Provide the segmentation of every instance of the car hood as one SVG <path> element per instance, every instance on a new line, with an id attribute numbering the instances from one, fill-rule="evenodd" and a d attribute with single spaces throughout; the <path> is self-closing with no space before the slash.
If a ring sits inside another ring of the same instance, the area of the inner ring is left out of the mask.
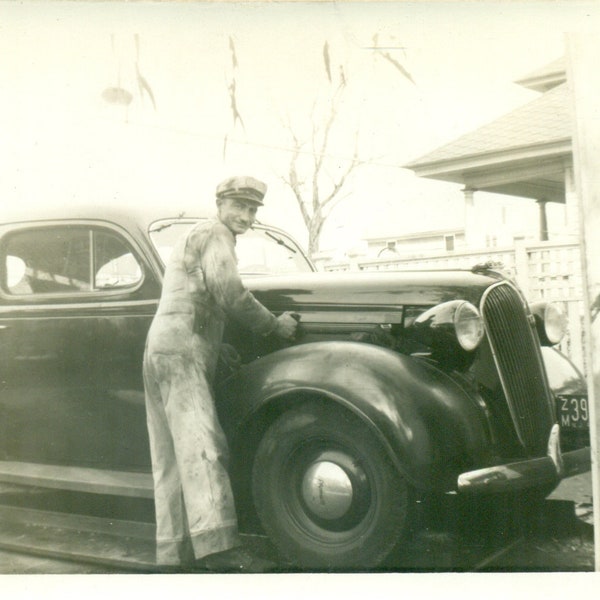
<path id="1" fill-rule="evenodd" d="M 279 309 L 288 310 L 294 306 L 300 307 L 346 305 L 350 308 L 354 306 L 381 306 L 396 307 L 400 305 L 414 305 L 429 306 L 456 299 L 465 299 L 478 306 L 483 291 L 500 278 L 497 274 L 482 274 L 464 270 L 442 271 L 432 271 L 376 272 L 311 273 L 288 276 L 256 277 L 245 277 L 244 282 L 260 301 L 275 310 Z"/>

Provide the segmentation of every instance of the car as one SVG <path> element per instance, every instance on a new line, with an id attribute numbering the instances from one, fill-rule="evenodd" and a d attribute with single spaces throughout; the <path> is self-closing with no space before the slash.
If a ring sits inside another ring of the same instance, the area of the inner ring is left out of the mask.
<path id="1" fill-rule="evenodd" d="M 299 316 L 298 333 L 293 341 L 255 335 L 232 323 L 228 324 L 214 392 L 218 411 L 231 448 L 230 471 L 242 528 L 265 534 L 292 564 L 309 569 L 348 569 L 376 567 L 400 544 L 414 523 L 414 506 L 423 497 L 455 494 L 469 498 L 503 496 L 546 497 L 564 478 L 590 469 L 587 392 L 584 376 L 556 347 L 565 331 L 564 315 L 554 303 L 528 303 L 513 280 L 492 264 L 475 265 L 469 270 L 318 273 L 299 245 L 281 229 L 259 224 L 237 240 L 238 266 L 250 291 L 277 315 L 287 310 Z M 5 216 L 0 227 L 0 480 L 93 493 L 153 498 L 141 368 L 146 334 L 158 304 L 165 262 L 175 240 L 208 214 L 196 208 L 141 206 L 87 206 L 31 209 Z"/>

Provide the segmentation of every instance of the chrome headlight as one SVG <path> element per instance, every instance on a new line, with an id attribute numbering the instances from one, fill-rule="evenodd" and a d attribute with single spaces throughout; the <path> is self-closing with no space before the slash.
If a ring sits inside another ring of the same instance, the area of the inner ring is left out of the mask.
<path id="1" fill-rule="evenodd" d="M 530 306 L 531 311 L 535 319 L 536 327 L 540 343 L 545 346 L 550 346 L 558 344 L 564 337 L 566 333 L 568 325 L 568 320 L 565 312 L 561 305 L 555 302 L 537 302 Z"/>
<path id="2" fill-rule="evenodd" d="M 477 348 L 483 337 L 484 331 L 482 319 L 476 307 L 468 301 L 462 300 L 453 300 L 433 307 L 421 314 L 415 321 L 413 326 L 414 332 L 421 341 L 431 347 L 436 355 L 452 355 L 461 349 L 470 352 Z"/>
<path id="3" fill-rule="evenodd" d="M 484 328 L 482 319 L 476 307 L 467 301 L 465 301 L 458 305 L 454 317 L 454 327 L 457 340 L 462 348 L 467 351 L 472 351 L 479 345 L 484 334 Z"/>

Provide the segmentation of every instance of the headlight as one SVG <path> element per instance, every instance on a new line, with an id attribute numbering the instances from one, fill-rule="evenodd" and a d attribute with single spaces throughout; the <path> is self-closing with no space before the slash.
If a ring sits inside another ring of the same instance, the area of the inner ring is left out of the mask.
<path id="1" fill-rule="evenodd" d="M 557 344 L 562 340 L 566 333 L 568 325 L 568 319 L 561 305 L 553 302 L 538 302 L 530 306 L 531 311 L 534 316 L 539 339 L 542 346 L 551 346 Z"/>
<path id="2" fill-rule="evenodd" d="M 416 338 L 424 344 L 431 347 L 436 357 L 446 360 L 465 354 L 459 350 L 470 352 L 477 348 L 483 337 L 484 331 L 482 319 L 476 307 L 468 301 L 462 300 L 453 300 L 438 305 L 427 310 L 416 318 L 409 334 Z"/>
<path id="3" fill-rule="evenodd" d="M 484 329 L 482 319 L 476 307 L 470 303 L 465 301 L 458 306 L 454 315 L 454 326 L 457 340 L 462 348 L 467 351 L 473 351 L 479 344 L 484 334 Z"/>

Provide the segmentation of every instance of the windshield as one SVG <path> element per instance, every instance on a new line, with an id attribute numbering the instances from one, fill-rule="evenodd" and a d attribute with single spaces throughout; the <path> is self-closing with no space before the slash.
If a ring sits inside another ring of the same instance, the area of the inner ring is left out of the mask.
<path id="1" fill-rule="evenodd" d="M 303 252 L 293 240 L 279 231 L 256 226 L 246 233 L 237 237 L 236 248 L 239 272 L 244 275 L 260 275 L 289 274 L 303 272 L 311 272 L 313 268 Z M 150 226 L 150 237 L 164 264 L 167 260 L 176 241 L 188 231 L 198 221 L 186 220 L 170 221 L 158 221 Z"/>

